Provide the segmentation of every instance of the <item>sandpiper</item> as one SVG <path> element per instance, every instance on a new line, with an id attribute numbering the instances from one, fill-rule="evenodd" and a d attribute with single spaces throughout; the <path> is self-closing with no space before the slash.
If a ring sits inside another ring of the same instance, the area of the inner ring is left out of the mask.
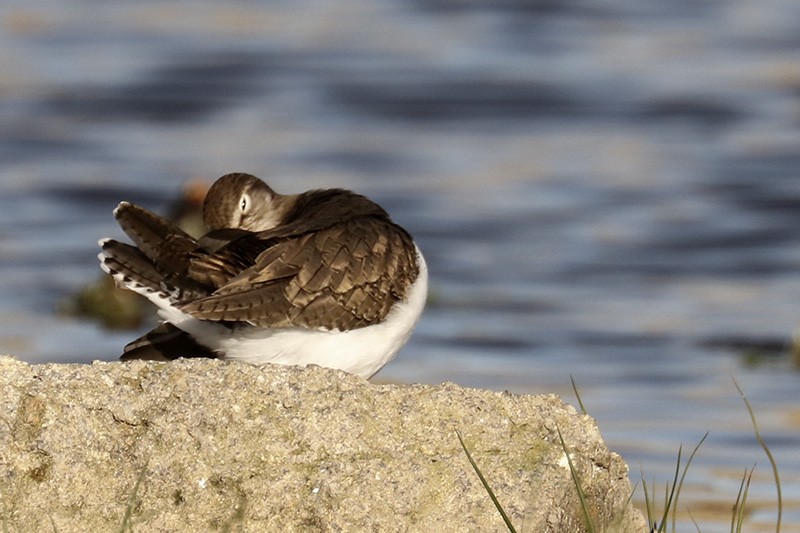
<path id="1" fill-rule="evenodd" d="M 423 310 L 427 293 L 427 267 L 420 251 L 404 228 L 392 222 L 385 210 L 365 197 L 343 189 L 315 190 L 293 195 L 279 195 L 260 179 L 245 173 L 230 173 L 218 179 L 210 189 L 203 204 L 203 219 L 210 232 L 196 240 L 168 221 L 143 208 L 122 201 L 113 214 L 135 246 L 109 239 L 100 240 L 100 266 L 121 285 L 143 295 L 157 306 L 163 323 L 125 347 L 122 359 L 174 359 L 180 357 L 217 357 L 226 359 L 294 365 L 316 364 L 370 377 L 392 359 L 409 338 Z"/>

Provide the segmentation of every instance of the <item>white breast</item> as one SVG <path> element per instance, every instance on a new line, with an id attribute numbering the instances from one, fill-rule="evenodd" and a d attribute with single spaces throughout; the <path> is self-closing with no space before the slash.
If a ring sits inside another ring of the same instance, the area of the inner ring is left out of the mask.
<path id="1" fill-rule="evenodd" d="M 367 378 L 373 375 L 393 358 L 410 337 L 421 315 L 427 297 L 428 283 L 427 266 L 421 253 L 417 247 L 419 275 L 411 287 L 406 300 L 396 303 L 382 323 L 347 331 L 310 330 L 299 328 L 261 328 L 245 326 L 233 329 L 212 322 L 198 320 L 174 308 L 163 299 L 149 298 L 160 308 L 159 313 L 164 319 L 193 336 L 196 341 L 223 355 L 224 359 L 239 360 L 254 363 L 271 363 L 302 366 L 313 364 L 343 370 Z"/>

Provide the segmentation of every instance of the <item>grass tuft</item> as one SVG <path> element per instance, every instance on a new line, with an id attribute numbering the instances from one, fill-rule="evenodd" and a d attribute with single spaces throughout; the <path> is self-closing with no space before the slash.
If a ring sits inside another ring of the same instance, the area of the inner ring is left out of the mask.
<path id="1" fill-rule="evenodd" d="M 679 447 L 674 478 L 671 484 L 668 483 L 665 488 L 665 503 L 662 515 L 659 522 L 655 517 L 654 502 L 650 497 L 644 473 L 641 474 L 642 478 L 647 520 L 651 532 L 655 532 L 662 533 L 666 532 L 667 526 L 671 514 L 672 532 L 674 533 L 676 526 L 676 513 L 679 496 L 682 490 L 685 478 L 691 463 L 697 452 L 710 433 L 706 432 L 692 451 L 681 473 L 681 467 L 682 445 Z M 655 481 L 653 481 L 652 494 L 655 495 Z"/>
<path id="2" fill-rule="evenodd" d="M 690 455 L 684 468 L 675 494 L 675 498 L 672 507 L 672 531 L 675 532 L 676 514 L 678 499 L 682 489 L 684 481 L 690 465 L 698 450 L 710 433 L 707 431 L 695 447 Z"/>
<path id="3" fill-rule="evenodd" d="M 650 533 L 666 533 L 670 521 L 672 533 L 676 532 L 678 502 L 690 466 L 699 449 L 709 435 L 707 431 L 694 448 L 682 468 L 683 446 L 679 446 L 673 480 L 665 486 L 664 507 L 661 515 L 656 517 L 654 496 L 656 492 L 655 478 L 649 490 L 643 469 L 641 475 L 645 504 L 646 518 Z M 782 518 L 782 493 L 778 468 L 771 451 L 761 435 L 752 406 L 736 380 L 732 379 L 746 406 L 751 419 L 755 435 L 758 441 L 768 458 L 772 469 L 777 491 L 777 510 L 776 533 L 780 533 Z M 730 533 L 742 533 L 745 516 L 745 508 L 755 466 L 745 470 L 732 511 Z M 589 507 L 578 476 L 560 429 L 556 427 L 557 432 L 577 492 L 587 529 L 591 533 L 595 533 L 596 529 L 589 513 Z M 456 434 L 463 450 L 490 498 L 503 519 L 508 531 L 517 533 L 508 516 L 489 485 L 465 444 L 460 432 L 456 429 Z M 574 379 L 570 376 L 571 383 L 580 408 L 584 415 L 588 414 Z M 701 529 L 689 510 L 689 516 L 696 530 L 700 533 Z"/>
<path id="4" fill-rule="evenodd" d="M 676 493 L 680 471 L 682 450 L 682 444 L 679 447 L 674 478 L 672 484 L 668 484 L 665 488 L 665 503 L 662 517 L 659 524 L 651 523 L 651 529 L 662 533 L 666 531 L 667 521 L 670 511 L 676 498 Z"/>

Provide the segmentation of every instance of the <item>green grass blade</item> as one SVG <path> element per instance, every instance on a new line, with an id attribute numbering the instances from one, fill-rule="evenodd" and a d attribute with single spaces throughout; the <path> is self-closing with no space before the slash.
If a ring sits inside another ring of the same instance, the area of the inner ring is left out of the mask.
<path id="1" fill-rule="evenodd" d="M 478 476 L 483 486 L 502 518 L 509 532 L 516 533 L 516 530 L 510 520 L 482 473 L 473 458 L 465 444 L 460 432 L 456 429 L 456 433 L 462 448 L 466 455 L 471 465 Z"/>
<path id="2" fill-rule="evenodd" d="M 691 512 L 692 511 L 687 511 L 689 515 L 690 519 L 695 527 L 695 528 L 697 531 L 697 533 L 701 533 L 701 530 L 697 522 L 693 516 Z"/>
<path id="3" fill-rule="evenodd" d="M 624 505 L 626 506 L 632 502 L 634 494 L 638 488 L 638 482 L 636 482 L 633 486 L 633 487 L 627 499 L 626 500 Z"/>
<path id="4" fill-rule="evenodd" d="M 572 385 L 573 390 L 578 402 L 580 408 L 583 415 L 589 415 L 582 401 L 581 397 L 574 379 L 570 373 L 570 378 Z"/>
<path id="5" fill-rule="evenodd" d="M 647 518 L 647 523 L 650 528 L 653 529 L 655 528 L 654 516 L 653 503 L 650 499 L 647 485 L 647 481 L 642 467 L 640 466 L 640 472 L 642 480 L 642 484 L 645 501 L 645 507 Z"/>
<path id="6" fill-rule="evenodd" d="M 676 521 L 676 515 L 678 504 L 678 499 L 682 489 L 684 481 L 690 465 L 693 459 L 700 447 L 709 435 L 709 432 L 706 432 L 691 453 L 685 465 L 676 490 L 674 500 L 672 504 L 672 532 L 675 533 Z"/>
<path id="7" fill-rule="evenodd" d="M 782 518 L 782 492 L 778 468 L 773 456 L 769 448 L 760 433 L 754 412 L 750 403 L 743 391 L 734 377 L 731 376 L 735 386 L 743 400 L 749 413 L 757 440 L 766 454 L 771 465 L 776 486 L 777 494 L 777 510 L 776 533 L 780 533 Z"/>
<path id="8" fill-rule="evenodd" d="M 741 533 L 744 520 L 745 506 L 747 497 L 755 466 L 749 470 L 745 469 L 744 473 L 733 509 L 731 521 L 731 533 Z"/>
<path id="9" fill-rule="evenodd" d="M 746 482 L 740 507 L 739 511 L 739 515 L 736 533 L 742 533 L 742 526 L 744 522 L 745 507 L 753 472 L 755 467 L 753 467 L 747 475 L 747 482 Z"/>
<path id="10" fill-rule="evenodd" d="M 577 491 L 582 510 L 589 533 L 595 533 L 595 529 L 583 491 L 581 487 L 579 478 L 572 462 L 564 440 L 559 428 L 557 427 L 557 432 L 564 452 L 567 459 L 567 461 L 572 478 Z"/>
<path id="11" fill-rule="evenodd" d="M 745 469 L 745 472 L 741 481 L 740 486 L 738 490 L 737 497 L 734 503 L 733 510 L 731 517 L 730 533 L 735 533 L 736 527 L 736 520 L 739 508 L 743 493 L 744 487 L 746 481 L 747 475 L 747 469 Z"/>
<path id="12" fill-rule="evenodd" d="M 666 529 L 668 521 L 667 521 L 674 498 L 680 472 L 682 449 L 682 444 L 679 448 L 676 464 L 676 470 L 672 484 L 667 485 L 665 493 L 665 501 L 666 501 L 663 514 L 658 529 L 658 533 L 664 533 Z"/>

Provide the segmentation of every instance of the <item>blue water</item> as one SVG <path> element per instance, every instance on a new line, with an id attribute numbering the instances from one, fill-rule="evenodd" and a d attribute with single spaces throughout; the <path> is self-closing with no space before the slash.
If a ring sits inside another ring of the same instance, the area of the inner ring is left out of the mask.
<path id="1" fill-rule="evenodd" d="M 722 2 L 453 0 L 308 2 L 71 2 L 5 2 L 0 13 L 0 349 L 30 362 L 112 360 L 137 332 L 107 332 L 94 323 L 56 314 L 60 302 L 98 276 L 96 240 L 119 234 L 110 212 L 122 198 L 163 212 L 190 177 L 213 178 L 235 169 L 256 173 L 282 193 L 332 186 L 351 188 L 377 199 L 417 238 L 431 270 L 431 301 L 416 334 L 400 356 L 378 375 L 381 380 L 459 384 L 532 393 L 555 392 L 574 404 L 571 375 L 610 446 L 627 458 L 635 482 L 640 468 L 663 484 L 670 479 L 679 444 L 691 449 L 707 430 L 712 432 L 695 459 L 681 504 L 693 508 L 703 531 L 724 531 L 743 469 L 757 463 L 751 495 L 750 531 L 773 530 L 775 499 L 769 468 L 730 376 L 745 388 L 781 470 L 787 527 L 800 525 L 800 376 L 786 354 L 800 317 L 800 6 L 788 0 Z M 701 515 L 708 506 L 720 510 L 717 516 Z M 754 366 L 744 354 L 761 354 Z"/>

